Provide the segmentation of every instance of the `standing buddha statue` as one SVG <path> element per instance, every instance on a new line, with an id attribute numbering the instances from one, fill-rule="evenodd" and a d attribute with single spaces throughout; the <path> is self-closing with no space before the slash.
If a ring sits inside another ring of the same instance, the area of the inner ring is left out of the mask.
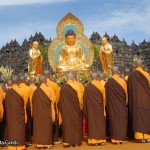
<path id="1" fill-rule="evenodd" d="M 42 74 L 42 62 L 43 58 L 39 49 L 39 43 L 36 41 L 34 41 L 32 47 L 29 51 L 29 55 L 28 66 L 28 78 L 40 76 L 38 75 Z"/>
<path id="2" fill-rule="evenodd" d="M 107 74 L 111 74 L 111 68 L 114 62 L 113 51 L 112 45 L 109 43 L 107 38 L 105 37 L 104 36 L 101 40 L 102 45 L 100 49 L 100 54 L 99 54 L 102 66 L 103 72 Z"/>

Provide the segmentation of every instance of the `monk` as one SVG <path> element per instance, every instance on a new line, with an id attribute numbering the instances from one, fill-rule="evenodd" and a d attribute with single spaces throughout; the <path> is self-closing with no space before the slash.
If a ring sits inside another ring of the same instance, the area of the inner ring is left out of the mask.
<path id="1" fill-rule="evenodd" d="M 29 146 L 31 145 L 31 110 L 29 98 L 31 90 L 29 86 L 26 85 L 26 77 L 24 75 L 20 75 L 20 82 L 19 86 L 23 92 L 24 93 L 25 105 L 25 115 L 26 129 L 26 145 Z"/>
<path id="2" fill-rule="evenodd" d="M 79 95 L 80 99 L 80 100 L 78 101 L 83 102 L 83 100 L 84 88 L 83 84 L 78 81 L 77 76 L 77 71 L 73 71 L 74 75 L 74 83 L 78 85 L 80 89 L 79 92 L 80 97 Z M 83 137 L 86 137 L 87 135 L 87 128 L 86 121 L 84 115 L 83 116 Z M 83 109 L 83 104 L 81 104 L 81 109 Z"/>
<path id="3" fill-rule="evenodd" d="M 47 79 L 46 78 L 47 82 L 47 86 L 51 87 L 54 91 L 56 95 L 56 102 L 58 103 L 59 98 L 60 94 L 60 88 L 57 83 L 53 82 L 50 78 L 51 75 L 49 70 L 44 70 L 43 73 L 44 77 L 45 75 Z"/>
<path id="4" fill-rule="evenodd" d="M 127 138 L 129 139 L 133 139 L 133 133 L 131 127 L 131 119 L 129 114 L 128 116 L 128 121 L 127 134 Z M 123 76 L 124 74 L 123 78 L 126 82 L 127 84 L 128 82 L 128 78 L 131 72 L 130 68 L 126 67 L 124 70 L 124 72 Z M 129 102 L 127 106 L 128 108 L 129 106 Z M 128 110 L 128 115 L 129 113 L 129 108 Z"/>
<path id="5" fill-rule="evenodd" d="M 78 85 L 80 89 L 79 90 L 79 99 L 81 106 L 81 110 L 83 106 L 82 102 L 83 102 L 84 86 L 81 84 L 83 83 L 80 83 L 77 79 L 77 72 L 75 71 L 73 71 L 74 75 L 74 83 Z"/>
<path id="6" fill-rule="evenodd" d="M 61 124 L 61 122 L 58 116 L 59 111 L 57 105 L 59 100 L 60 92 L 60 88 L 57 83 L 53 82 L 50 78 L 51 75 L 49 70 L 44 70 L 43 73 L 44 77 L 45 75 L 47 79 L 46 78 L 47 82 L 47 86 L 53 89 L 54 92 L 56 96 L 56 103 L 54 104 L 55 106 L 55 112 L 56 112 L 55 116 L 54 129 L 53 127 L 54 136 L 53 134 L 54 138 L 53 141 L 54 139 L 54 144 L 58 144 L 60 143 L 59 140 L 59 124 Z"/>
<path id="7" fill-rule="evenodd" d="M 105 86 L 106 80 L 105 82 L 105 77 L 103 73 L 99 71 L 97 71 L 97 77 L 101 85 Z"/>
<path id="8" fill-rule="evenodd" d="M 42 75 L 42 76 L 39 77 L 40 85 L 40 87 L 35 90 L 32 100 L 33 100 L 33 143 L 37 145 L 35 146 L 38 148 L 52 148 L 52 143 L 53 143 L 52 139 L 53 133 L 53 122 L 55 121 L 55 117 L 54 104 L 56 100 L 56 97 L 54 92 L 51 88 L 46 85 L 46 77 Z"/>
<path id="9" fill-rule="evenodd" d="M 97 73 L 92 73 L 91 77 L 92 79 L 91 83 L 89 84 L 85 87 L 84 98 L 84 102 L 83 109 L 85 117 L 87 122 L 88 130 L 88 144 L 91 145 L 104 145 L 104 144 L 106 141 L 106 122 L 105 115 L 106 117 L 104 110 L 105 104 L 105 90 L 104 86 L 100 84 L 98 79 L 97 76 L 98 76 Z"/>
<path id="10" fill-rule="evenodd" d="M 63 146 L 65 147 L 76 146 L 80 146 L 82 143 L 82 117 L 81 106 L 83 102 L 80 102 L 79 96 L 80 94 L 80 89 L 78 85 L 74 83 L 74 76 L 73 72 L 67 72 L 66 76 L 67 78 L 67 83 L 62 86 L 60 94 L 59 106 L 62 118 L 62 122 L 63 138 Z"/>
<path id="11" fill-rule="evenodd" d="M 125 81 L 127 81 L 130 73 L 131 73 L 131 72 L 130 68 L 126 67 L 128 68 L 125 68 L 124 73 L 124 77 Z"/>
<path id="12" fill-rule="evenodd" d="M 32 77 L 31 77 L 29 82 L 30 92 L 29 98 L 31 111 L 31 117 L 32 115 L 32 99 L 34 91 L 37 89 L 36 82 L 36 78 Z"/>
<path id="13" fill-rule="evenodd" d="M 12 80 L 10 78 L 7 83 L 7 90 L 10 89 L 11 89 L 12 85 Z"/>
<path id="14" fill-rule="evenodd" d="M 8 150 L 21 150 L 25 149 L 25 108 L 24 94 L 20 87 L 18 86 L 19 78 L 17 75 L 13 75 L 12 78 L 12 87 L 11 89 L 7 91 L 5 100 L 6 110 L 7 125 L 6 130 L 7 134 L 6 139 L 10 141 L 15 141 L 16 139 L 16 145 L 8 145 Z"/>
<path id="15" fill-rule="evenodd" d="M 133 71 L 130 75 L 128 79 L 128 83 L 129 101 L 129 107 L 130 115 L 132 122 L 132 129 L 134 133 L 134 136 L 137 142 L 150 142 L 150 78 L 149 74 L 145 71 L 143 69 L 144 65 L 144 61 L 141 59 L 137 59 L 135 62 L 135 71 Z"/>
<path id="16" fill-rule="evenodd" d="M 119 69 L 117 66 L 113 66 L 112 69 L 112 78 L 109 78 L 105 85 L 106 91 L 106 107 L 107 111 L 110 134 L 111 138 L 111 142 L 114 144 L 121 144 L 126 140 L 127 132 L 127 128 L 128 112 L 127 107 L 128 99 L 127 90 L 127 86 L 125 80 L 119 77 Z"/>

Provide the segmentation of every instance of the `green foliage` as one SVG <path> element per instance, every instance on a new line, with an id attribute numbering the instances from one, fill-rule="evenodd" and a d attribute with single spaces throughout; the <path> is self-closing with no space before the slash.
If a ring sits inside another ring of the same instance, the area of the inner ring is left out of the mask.
<path id="1" fill-rule="evenodd" d="M 89 84 L 91 81 L 90 75 L 89 72 L 82 72 L 82 71 L 78 73 L 78 81 L 79 81 L 85 85 Z"/>
<path id="2" fill-rule="evenodd" d="M 10 78 L 12 74 L 14 71 L 11 67 L 5 66 L 7 67 L 1 66 L 0 65 L 1 78 L 0 76 L 1 80 L 4 80 L 2 81 L 7 82 Z"/>
<path id="3" fill-rule="evenodd" d="M 43 57 L 43 60 L 47 60 L 48 58 L 48 47 L 40 45 L 39 48 L 40 51 Z"/>
<path id="4" fill-rule="evenodd" d="M 98 61 L 96 62 L 100 63 L 99 50 L 100 52 L 100 45 L 93 44 L 94 52 L 94 58 Z"/>
<path id="5" fill-rule="evenodd" d="M 61 88 L 66 81 L 66 78 L 64 77 L 59 78 L 57 79 L 57 83 Z"/>

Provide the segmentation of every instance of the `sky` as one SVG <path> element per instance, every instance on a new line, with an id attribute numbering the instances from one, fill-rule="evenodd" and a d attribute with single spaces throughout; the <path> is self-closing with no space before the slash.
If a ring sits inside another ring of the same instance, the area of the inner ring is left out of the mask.
<path id="1" fill-rule="evenodd" d="M 70 12 L 72 13 L 81 20 L 84 26 L 84 34 L 88 37 L 90 37 L 93 31 L 97 32 L 102 36 L 107 32 L 111 38 L 115 33 L 121 41 L 124 37 L 128 44 L 131 44 L 132 40 L 137 44 L 141 42 L 145 39 L 146 41 L 150 41 L 150 0 L 0 0 L 0 48 L 8 42 L 15 39 L 21 44 L 25 38 L 27 39 L 37 31 L 42 33 L 45 37 L 49 39 L 51 37 L 53 40 L 56 36 L 56 28 L 58 23 L 66 14 Z"/>

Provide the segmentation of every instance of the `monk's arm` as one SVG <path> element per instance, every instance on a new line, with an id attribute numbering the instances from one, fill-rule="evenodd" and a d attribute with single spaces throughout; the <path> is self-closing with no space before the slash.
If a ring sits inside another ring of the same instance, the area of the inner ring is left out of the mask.
<path id="1" fill-rule="evenodd" d="M 3 100 L 1 94 L 0 97 L 0 123 L 3 117 L 3 111 L 4 113 L 3 104 Z"/>
<path id="2" fill-rule="evenodd" d="M 128 103 L 128 96 L 127 85 L 125 81 L 124 86 L 124 88 L 126 96 L 126 106 Z"/>
<path id="3" fill-rule="evenodd" d="M 60 88 L 57 84 L 56 89 L 56 103 L 58 104 L 59 99 L 60 95 Z"/>
<path id="4" fill-rule="evenodd" d="M 29 99 L 31 111 L 31 117 L 33 113 L 32 106 L 32 99 L 34 91 L 32 88 L 30 91 Z"/>
<path id="5" fill-rule="evenodd" d="M 103 98 L 104 110 L 104 116 L 106 116 L 106 97 L 105 86 L 102 92 Z"/>

